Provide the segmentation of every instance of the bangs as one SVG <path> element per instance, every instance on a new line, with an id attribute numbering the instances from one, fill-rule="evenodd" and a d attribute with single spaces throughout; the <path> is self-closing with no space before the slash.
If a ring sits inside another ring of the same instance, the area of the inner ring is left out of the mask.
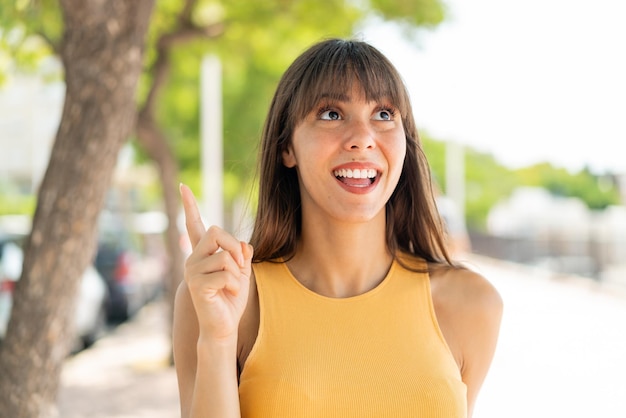
<path id="1" fill-rule="evenodd" d="M 406 116 L 409 110 L 408 96 L 401 78 L 391 63 L 377 50 L 369 45 L 343 41 L 339 41 L 331 44 L 326 44 L 326 48 L 315 53 L 313 57 L 309 57 L 309 65 L 304 69 L 300 83 L 296 86 L 293 96 L 290 119 L 294 124 L 304 119 L 309 112 L 321 102 L 325 100 L 340 100 L 351 94 L 355 81 L 361 87 L 367 101 L 381 102 L 386 101 L 400 111 L 402 118 Z"/>

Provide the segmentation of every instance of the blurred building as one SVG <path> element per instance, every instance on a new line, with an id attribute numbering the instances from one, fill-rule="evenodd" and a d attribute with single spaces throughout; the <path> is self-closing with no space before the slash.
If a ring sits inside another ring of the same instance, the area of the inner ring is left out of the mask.
<path id="1" fill-rule="evenodd" d="M 45 81 L 44 76 L 34 75 L 18 75 L 12 76 L 6 84 L 0 88 L 0 178 L 4 181 L 13 183 L 26 192 L 32 192 L 36 189 L 44 174 L 61 116 L 65 90 L 64 84 L 59 81 Z"/>
<path id="2" fill-rule="evenodd" d="M 510 198 L 497 204 L 490 210 L 487 221 L 489 233 L 496 236 L 539 237 L 560 239 L 572 241 L 585 241 L 589 238 L 591 223 L 591 214 L 586 205 L 580 199 L 552 196 L 548 190 L 542 188 L 520 187 L 514 191 Z"/>
<path id="3" fill-rule="evenodd" d="M 488 235 L 472 234 L 472 246 L 476 252 L 495 257 L 528 264 L 539 265 L 560 273 L 577 274 L 602 280 L 614 280 L 617 275 L 608 273 L 616 271 L 626 271 L 626 207 L 620 206 L 610 207 L 602 211 L 592 211 L 579 199 L 554 196 L 544 189 L 523 187 L 518 189 L 507 199 L 494 206 L 488 216 Z M 626 279 L 619 279 L 626 284 Z"/>
<path id="4" fill-rule="evenodd" d="M 45 173 L 61 118 L 65 95 L 65 84 L 61 80 L 49 81 L 49 73 L 59 72 L 58 63 L 51 62 L 43 74 L 14 74 L 4 86 L 0 87 L 0 191 L 29 195 L 36 193 Z M 152 165 L 136 166 L 133 147 L 126 145 L 120 152 L 113 178 L 113 184 L 107 196 L 106 207 L 118 211 L 129 211 L 135 209 L 140 199 L 138 190 L 154 182 L 158 175 Z"/>

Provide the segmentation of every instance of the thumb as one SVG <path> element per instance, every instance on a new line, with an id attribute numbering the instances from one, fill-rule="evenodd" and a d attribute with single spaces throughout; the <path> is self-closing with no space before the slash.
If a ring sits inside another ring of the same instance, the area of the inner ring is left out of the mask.
<path id="1" fill-rule="evenodd" d="M 251 264 L 253 256 L 253 246 L 242 241 L 240 242 L 243 256 L 243 264 L 241 269 L 244 274 L 249 278 L 251 274 Z"/>

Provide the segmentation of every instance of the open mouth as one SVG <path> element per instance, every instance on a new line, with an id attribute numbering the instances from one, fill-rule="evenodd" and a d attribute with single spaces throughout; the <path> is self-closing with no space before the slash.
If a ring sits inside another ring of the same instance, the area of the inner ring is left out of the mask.
<path id="1" fill-rule="evenodd" d="M 377 171 L 373 169 L 338 169 L 333 172 L 334 175 L 338 180 L 347 185 L 361 187 L 370 185 L 374 183 L 378 175 Z"/>

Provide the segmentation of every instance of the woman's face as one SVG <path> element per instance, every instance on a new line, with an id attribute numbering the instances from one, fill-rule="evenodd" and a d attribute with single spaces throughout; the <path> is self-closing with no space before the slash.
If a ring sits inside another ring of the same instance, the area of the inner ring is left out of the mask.
<path id="1" fill-rule="evenodd" d="M 383 100 L 379 102 L 367 101 L 360 86 L 356 82 L 349 94 L 334 100 L 330 94 L 328 99 L 318 104 L 295 128 L 290 145 L 283 155 L 283 163 L 288 167 L 296 167 L 299 178 L 303 217 L 316 216 L 323 220 L 329 217 L 341 222 L 362 222 L 370 220 L 377 216 L 384 216 L 384 209 L 399 180 L 406 152 L 406 140 L 400 112 L 393 104 Z"/>

